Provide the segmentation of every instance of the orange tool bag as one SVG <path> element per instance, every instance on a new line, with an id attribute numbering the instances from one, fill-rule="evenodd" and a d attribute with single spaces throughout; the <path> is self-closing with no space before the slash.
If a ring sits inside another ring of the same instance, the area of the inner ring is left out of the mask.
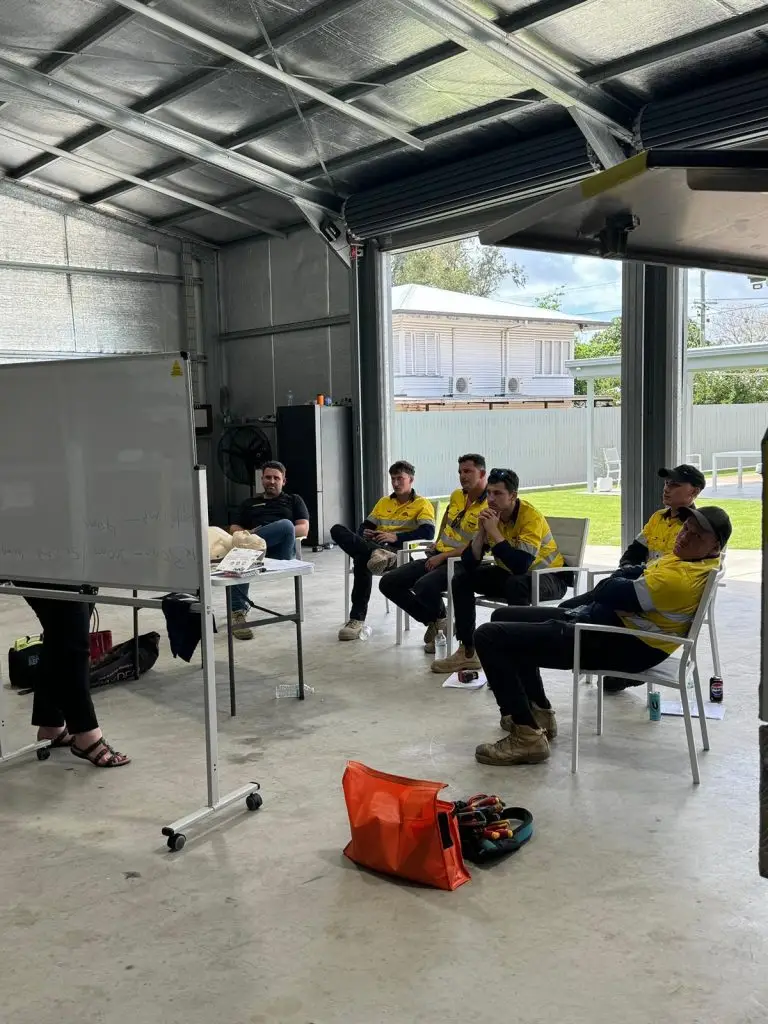
<path id="1" fill-rule="evenodd" d="M 343 787 L 352 836 L 344 852 L 349 859 L 366 868 L 442 889 L 453 890 L 471 879 L 464 863 L 453 803 L 439 799 L 438 794 L 446 787 L 445 783 L 410 779 L 377 771 L 357 762 L 349 761 L 343 777 Z"/>

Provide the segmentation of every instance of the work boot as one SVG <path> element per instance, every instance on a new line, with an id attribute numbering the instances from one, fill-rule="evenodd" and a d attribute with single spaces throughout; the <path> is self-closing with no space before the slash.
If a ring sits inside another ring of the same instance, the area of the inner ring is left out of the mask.
<path id="1" fill-rule="evenodd" d="M 464 645 L 460 645 L 454 653 L 445 659 L 433 661 L 430 669 L 437 674 L 451 674 L 462 670 L 469 669 L 480 670 L 482 666 L 478 657 L 476 654 L 468 655 Z"/>
<path id="2" fill-rule="evenodd" d="M 232 616 L 232 620 L 233 628 L 232 632 L 234 637 L 241 640 L 249 640 L 253 638 L 253 630 L 246 626 L 247 619 L 247 615 L 245 611 L 233 611 Z"/>
<path id="3" fill-rule="evenodd" d="M 475 756 L 479 763 L 497 766 L 510 766 L 520 764 L 532 764 L 547 760 L 550 755 L 550 747 L 544 729 L 535 729 L 527 726 L 513 725 L 509 734 L 495 743 L 480 744 L 476 749 Z"/>
<path id="4" fill-rule="evenodd" d="M 557 737 L 558 731 L 557 723 L 555 713 L 553 709 L 542 709 L 534 704 L 531 705 L 532 714 L 539 728 L 543 729 L 549 741 L 553 740 Z M 500 720 L 500 727 L 509 733 L 514 729 L 514 723 L 511 715 L 503 715 Z"/>
<path id="5" fill-rule="evenodd" d="M 371 555 L 367 563 L 367 567 L 373 576 L 380 576 L 395 566 L 397 562 L 397 556 L 394 552 L 390 552 L 383 549 L 376 549 Z"/>
<path id="6" fill-rule="evenodd" d="M 338 637 L 339 641 L 350 641 L 359 639 L 363 633 L 364 625 L 363 621 L 352 618 L 339 630 Z"/>
<path id="7" fill-rule="evenodd" d="M 435 654 L 435 641 L 438 631 L 446 632 L 447 626 L 447 618 L 442 618 L 434 622 L 429 624 L 423 638 L 425 654 Z"/>

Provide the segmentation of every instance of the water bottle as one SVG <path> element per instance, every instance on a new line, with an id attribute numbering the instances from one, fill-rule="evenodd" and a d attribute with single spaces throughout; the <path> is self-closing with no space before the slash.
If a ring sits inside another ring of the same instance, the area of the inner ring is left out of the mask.
<path id="1" fill-rule="evenodd" d="M 439 630 L 435 639 L 435 660 L 437 661 L 444 660 L 447 656 L 447 639 L 444 631 Z"/>
<path id="2" fill-rule="evenodd" d="M 293 406 L 294 400 L 294 394 L 292 390 L 288 390 L 286 400 L 288 407 Z"/>
<path id="3" fill-rule="evenodd" d="M 298 685 L 295 683 L 280 683 L 275 688 L 275 699 L 288 698 L 297 699 L 299 694 Z M 305 697 L 314 693 L 314 687 L 310 686 L 305 683 L 304 689 Z"/>
<path id="4" fill-rule="evenodd" d="M 372 634 L 372 627 L 367 624 L 364 624 L 359 637 L 360 641 L 365 641 L 369 639 Z"/>

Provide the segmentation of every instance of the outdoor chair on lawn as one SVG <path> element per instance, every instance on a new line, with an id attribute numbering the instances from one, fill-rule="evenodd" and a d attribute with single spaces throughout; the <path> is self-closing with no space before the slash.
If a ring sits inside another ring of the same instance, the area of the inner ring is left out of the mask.
<path id="1" fill-rule="evenodd" d="M 580 663 L 582 635 L 585 631 L 627 635 L 639 638 L 659 638 L 659 633 L 634 630 L 625 628 L 577 622 L 575 628 L 573 687 L 572 772 L 577 773 L 579 750 L 579 719 L 581 678 L 585 677 L 588 682 L 595 676 L 597 684 L 597 735 L 603 735 L 604 701 L 604 677 L 608 675 L 646 684 L 648 695 L 661 686 L 679 691 L 689 752 L 693 784 L 699 784 L 700 777 L 687 684 L 692 677 L 704 751 L 710 749 L 700 677 L 697 660 L 697 643 L 701 627 L 704 622 L 723 574 L 723 569 L 715 569 L 710 573 L 699 605 L 686 637 L 675 638 L 682 648 L 660 664 L 641 673 L 624 672 L 613 669 L 582 669 Z"/>
<path id="2" fill-rule="evenodd" d="M 617 488 L 621 486 L 621 459 L 618 449 L 614 447 L 602 448 L 602 454 L 605 467 L 605 476 L 615 479 Z"/>

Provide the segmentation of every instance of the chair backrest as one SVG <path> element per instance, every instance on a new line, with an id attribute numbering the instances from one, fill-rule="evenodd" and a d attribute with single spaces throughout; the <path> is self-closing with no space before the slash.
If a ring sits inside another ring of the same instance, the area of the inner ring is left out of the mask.
<path id="1" fill-rule="evenodd" d="M 687 634 L 687 637 L 692 640 L 695 646 L 699 633 L 704 622 L 709 608 L 716 594 L 718 585 L 724 574 L 724 569 L 718 568 L 710 571 L 700 602 Z"/>
<path id="2" fill-rule="evenodd" d="M 567 566 L 578 566 L 583 564 L 585 550 L 588 537 L 590 522 L 589 518 L 573 518 L 550 516 L 545 516 L 555 540 Z"/>
<path id="3" fill-rule="evenodd" d="M 621 461 L 618 449 L 614 447 L 602 448 L 603 458 L 605 465 L 607 475 L 609 476 L 613 473 L 621 473 Z"/>

